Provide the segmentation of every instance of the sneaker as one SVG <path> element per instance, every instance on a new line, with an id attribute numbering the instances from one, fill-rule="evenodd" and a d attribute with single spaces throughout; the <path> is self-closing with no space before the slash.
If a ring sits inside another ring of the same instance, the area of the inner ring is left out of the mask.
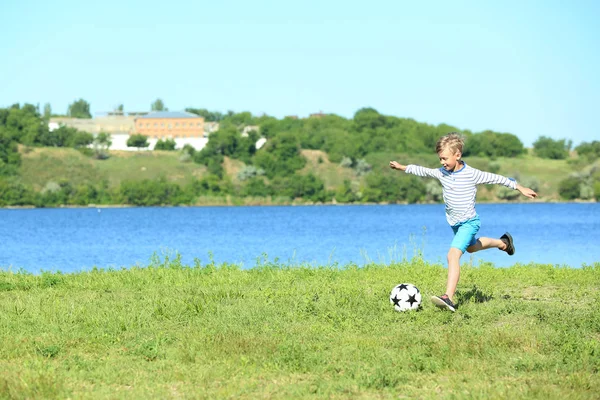
<path id="1" fill-rule="evenodd" d="M 512 237 L 507 231 L 505 234 L 500 237 L 500 240 L 506 244 L 506 249 L 502 251 L 509 253 L 507 254 L 512 256 L 515 252 L 515 250 Z"/>
<path id="2" fill-rule="evenodd" d="M 433 296 L 432 295 L 431 300 L 437 307 L 450 310 L 451 312 L 455 312 L 457 307 L 454 303 L 450 300 L 448 295 L 445 294 L 441 296 Z"/>

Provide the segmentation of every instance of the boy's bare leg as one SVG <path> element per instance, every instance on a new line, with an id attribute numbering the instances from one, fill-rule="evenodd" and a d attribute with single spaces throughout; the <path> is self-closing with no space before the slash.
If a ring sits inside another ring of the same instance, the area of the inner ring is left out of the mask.
<path id="1" fill-rule="evenodd" d="M 482 250 L 493 248 L 497 248 L 501 250 L 506 250 L 506 244 L 502 241 L 500 239 L 496 239 L 484 237 L 480 237 L 475 244 L 472 245 L 467 248 L 467 252 L 472 253 Z"/>
<path id="2" fill-rule="evenodd" d="M 459 261 L 462 254 L 461 250 L 456 248 L 450 248 L 447 256 L 448 262 L 448 276 L 446 293 L 453 302 L 453 297 L 455 293 L 460 274 L 460 265 Z"/>

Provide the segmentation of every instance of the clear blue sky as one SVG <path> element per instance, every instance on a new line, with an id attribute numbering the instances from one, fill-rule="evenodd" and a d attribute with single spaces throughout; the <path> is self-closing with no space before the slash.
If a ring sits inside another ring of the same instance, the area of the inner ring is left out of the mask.
<path id="1" fill-rule="evenodd" d="M 90 102 L 93 113 L 111 110 L 122 103 L 127 111 L 145 111 L 156 98 L 161 98 L 171 111 L 192 107 L 224 112 L 229 110 L 268 114 L 280 118 L 287 115 L 303 116 L 320 111 L 350 117 L 360 108 L 370 106 L 384 114 L 410 118 L 433 124 L 446 123 L 477 132 L 487 129 L 516 134 L 528 147 L 541 135 L 580 142 L 600 139 L 600 2 L 596 1 L 393 1 L 312 0 L 292 1 L 197 1 L 181 0 L 161 1 L 1 0 L 0 5 L 0 108 L 17 102 L 50 103 L 54 113 L 65 113 L 69 103 L 81 97 Z"/>

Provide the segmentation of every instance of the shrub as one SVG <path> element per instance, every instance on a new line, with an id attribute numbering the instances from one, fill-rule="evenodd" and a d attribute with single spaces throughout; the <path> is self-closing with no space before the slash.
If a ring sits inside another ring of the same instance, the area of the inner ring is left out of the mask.
<path id="1" fill-rule="evenodd" d="M 191 156 L 189 152 L 186 152 L 182 151 L 179 156 L 179 161 L 183 163 L 186 163 L 191 161 L 192 159 L 192 154 Z"/>
<path id="2" fill-rule="evenodd" d="M 496 194 L 499 199 L 506 200 L 514 200 L 518 198 L 520 194 L 520 192 L 506 187 L 501 187 L 497 190 Z"/>
<path id="3" fill-rule="evenodd" d="M 240 170 L 237 176 L 239 181 L 244 181 L 258 176 L 262 176 L 266 173 L 265 172 L 262 168 L 258 168 L 252 165 L 248 166 L 246 166 Z"/>
<path id="4" fill-rule="evenodd" d="M 514 200 L 520 197 L 520 192 L 507 187 L 502 186 L 497 190 L 496 194 L 499 199 L 508 200 Z M 521 185 L 529 188 L 537 192 L 540 187 L 539 180 L 534 177 L 520 177 L 515 173 L 517 182 Z"/>
<path id="5" fill-rule="evenodd" d="M 104 132 L 100 132 L 99 134 L 95 136 L 92 145 L 93 145 L 94 157 L 99 160 L 104 160 L 110 157 L 108 150 L 112 144 L 112 139 L 110 134 Z"/>
<path id="6" fill-rule="evenodd" d="M 580 187 L 580 191 L 579 198 L 586 200 L 592 199 L 594 196 L 594 189 L 592 185 L 590 183 L 586 182 L 581 182 Z"/>
<path id="7" fill-rule="evenodd" d="M 340 164 L 341 167 L 346 168 L 351 168 L 353 164 L 352 158 L 344 156 L 341 161 Z"/>
<path id="8" fill-rule="evenodd" d="M 154 150 L 174 151 L 176 146 L 176 143 L 174 139 L 168 139 L 164 140 L 160 139 L 161 140 L 158 140 L 154 148 Z"/>
<path id="9" fill-rule="evenodd" d="M 436 180 L 427 180 L 426 184 L 425 185 L 426 196 L 428 200 L 433 201 L 441 201 L 442 199 L 442 191 L 443 193 L 442 187 L 438 181 Z"/>
<path id="10" fill-rule="evenodd" d="M 581 190 L 580 187 L 580 182 L 578 179 L 574 179 L 572 176 L 561 181 L 559 185 L 559 193 L 562 198 L 566 200 L 570 200 L 577 199 L 580 195 Z"/>
<path id="11" fill-rule="evenodd" d="M 355 169 L 355 170 L 358 176 L 360 176 L 364 175 L 370 171 L 372 167 L 371 165 L 367 163 L 364 159 L 360 159 L 356 162 Z"/>
<path id="12" fill-rule="evenodd" d="M 257 177 L 251 177 L 247 182 L 243 188 L 242 193 L 245 196 L 249 196 L 266 197 L 271 195 L 271 189 L 265 182 L 263 178 Z"/>
<path id="13" fill-rule="evenodd" d="M 147 140 L 147 136 L 140 134 L 134 134 L 129 137 L 126 143 L 128 147 L 144 148 L 149 146 L 149 144 Z"/>
<path id="14" fill-rule="evenodd" d="M 585 142 L 581 143 L 580 145 L 575 148 L 579 156 L 587 158 L 589 160 L 600 158 L 600 141 L 593 141 L 589 143 Z"/>
<path id="15" fill-rule="evenodd" d="M 500 170 L 501 166 L 500 163 L 499 163 L 495 161 L 491 161 L 488 166 L 488 168 L 487 170 L 492 173 L 497 174 Z"/>
<path id="16" fill-rule="evenodd" d="M 394 203 L 399 202 L 416 203 L 423 199 L 425 191 L 425 185 L 422 180 L 414 176 L 370 175 L 368 175 L 366 180 L 367 186 L 363 191 L 363 195 L 362 200 L 369 202 L 389 202 Z"/>
<path id="17" fill-rule="evenodd" d="M 348 180 L 344 180 L 343 184 L 336 189 L 335 196 L 335 201 L 343 203 L 350 203 L 358 200 L 357 196 L 352 189 L 351 182 Z"/>

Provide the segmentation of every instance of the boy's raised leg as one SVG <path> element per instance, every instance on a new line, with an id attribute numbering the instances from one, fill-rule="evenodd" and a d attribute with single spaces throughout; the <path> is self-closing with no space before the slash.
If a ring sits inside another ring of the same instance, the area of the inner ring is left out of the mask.
<path id="1" fill-rule="evenodd" d="M 506 251 L 509 255 L 513 255 L 515 251 L 514 245 L 513 243 L 513 239 L 509 232 L 507 232 L 501 236 L 500 240 L 505 244 L 505 248 L 500 250 Z"/>
<path id="2" fill-rule="evenodd" d="M 466 249 L 468 253 L 472 253 L 483 250 L 491 248 L 497 248 L 500 250 L 505 251 L 510 255 L 515 254 L 514 253 L 514 246 L 512 243 L 512 238 L 509 233 L 505 233 L 500 239 L 498 239 L 483 237 L 478 238 L 476 243 L 470 246 Z M 512 254 L 509 249 L 512 248 Z"/>

